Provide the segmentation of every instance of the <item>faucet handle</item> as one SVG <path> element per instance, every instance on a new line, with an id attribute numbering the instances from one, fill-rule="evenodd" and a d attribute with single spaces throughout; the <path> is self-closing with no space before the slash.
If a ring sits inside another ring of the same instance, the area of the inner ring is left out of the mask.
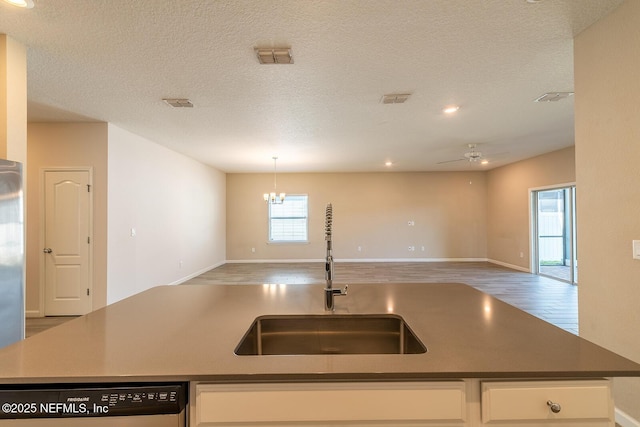
<path id="1" fill-rule="evenodd" d="M 336 295 L 337 296 L 346 296 L 347 294 L 348 285 L 345 285 L 344 289 L 335 289 L 334 292 Z"/>

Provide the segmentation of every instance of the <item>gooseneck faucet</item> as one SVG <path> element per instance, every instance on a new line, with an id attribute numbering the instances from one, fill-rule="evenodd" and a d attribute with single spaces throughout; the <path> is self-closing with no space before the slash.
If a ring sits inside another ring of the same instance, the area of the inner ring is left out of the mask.
<path id="1" fill-rule="evenodd" d="M 332 251 L 332 223 L 333 219 L 332 204 L 330 203 L 326 205 L 325 228 L 326 251 L 325 272 L 326 285 L 324 290 L 325 298 L 325 311 L 333 311 L 335 307 L 334 304 L 334 296 L 340 296 L 347 295 L 347 291 L 348 285 L 345 285 L 345 289 L 333 289 L 333 283 L 332 285 L 334 271 Z"/>

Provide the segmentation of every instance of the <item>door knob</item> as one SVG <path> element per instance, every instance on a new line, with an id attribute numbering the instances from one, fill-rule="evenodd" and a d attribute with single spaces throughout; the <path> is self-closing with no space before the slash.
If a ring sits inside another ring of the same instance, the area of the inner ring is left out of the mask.
<path id="1" fill-rule="evenodd" d="M 52 249 L 50 248 L 47 248 L 43 249 L 43 252 L 48 254 L 51 253 L 52 253 Z"/>

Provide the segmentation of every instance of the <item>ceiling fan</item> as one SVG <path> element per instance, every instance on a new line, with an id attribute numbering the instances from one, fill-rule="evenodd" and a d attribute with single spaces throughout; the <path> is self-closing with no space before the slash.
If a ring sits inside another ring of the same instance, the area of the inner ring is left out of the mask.
<path id="1" fill-rule="evenodd" d="M 463 154 L 463 158 L 438 162 L 437 164 L 442 164 L 455 162 L 462 161 L 477 162 L 483 158 L 482 153 L 476 150 L 477 144 L 468 144 L 469 151 Z"/>

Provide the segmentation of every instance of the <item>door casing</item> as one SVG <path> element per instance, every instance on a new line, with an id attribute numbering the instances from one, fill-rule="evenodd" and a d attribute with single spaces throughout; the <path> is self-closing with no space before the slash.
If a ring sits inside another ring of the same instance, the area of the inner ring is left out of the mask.
<path id="1" fill-rule="evenodd" d="M 536 197 L 538 192 L 552 190 L 557 190 L 569 188 L 574 188 L 571 214 L 572 219 L 572 226 L 570 231 L 574 254 L 571 255 L 574 259 L 571 264 L 573 269 L 572 275 L 573 279 L 572 284 L 577 284 L 575 281 L 576 266 L 574 264 L 575 260 L 575 251 L 577 247 L 576 224 L 577 216 L 575 202 L 576 182 L 532 188 L 529 189 L 529 212 L 530 248 L 529 271 L 533 274 L 540 274 L 538 262 L 538 237 L 537 212 L 533 212 L 537 207 Z M 555 278 L 557 281 L 562 279 Z"/>

